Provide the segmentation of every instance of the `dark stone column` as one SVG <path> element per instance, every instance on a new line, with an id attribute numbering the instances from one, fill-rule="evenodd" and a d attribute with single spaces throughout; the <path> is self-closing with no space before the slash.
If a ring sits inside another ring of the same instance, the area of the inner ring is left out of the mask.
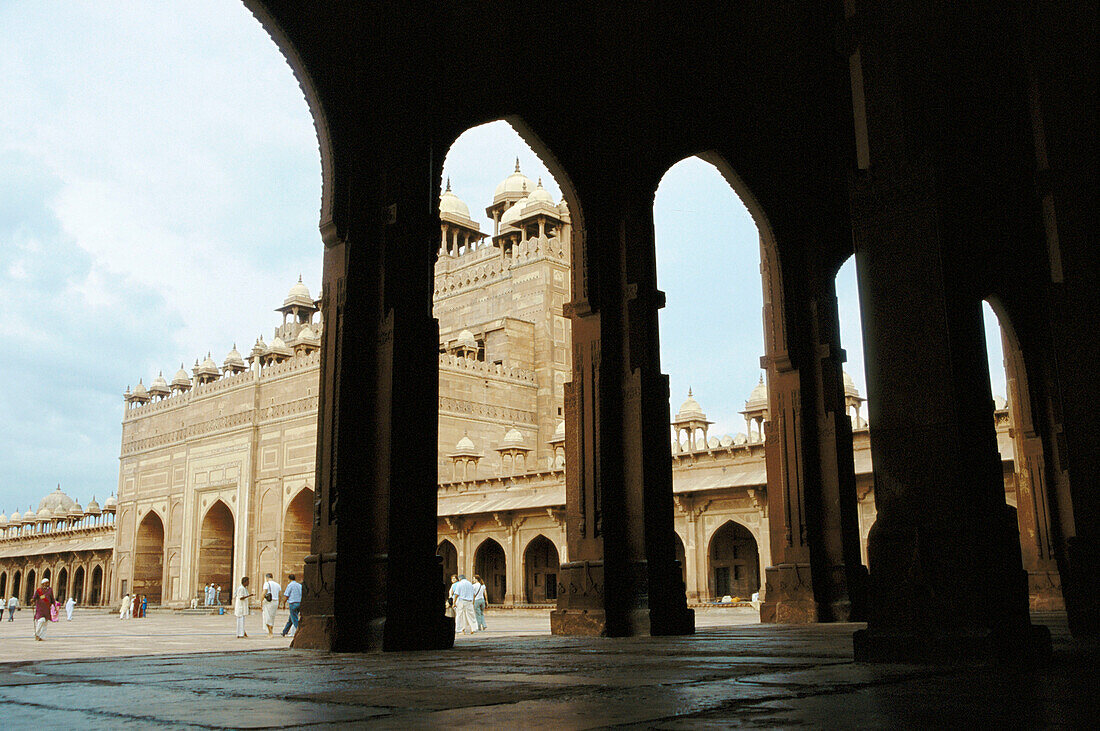
<path id="1" fill-rule="evenodd" d="M 436 444 L 438 412 L 438 328 L 431 311 L 436 226 L 434 176 L 427 144 L 414 148 L 409 144 L 408 153 L 378 162 L 376 176 L 363 180 L 358 209 L 363 217 L 326 252 L 323 307 L 324 325 L 318 448 L 318 487 L 311 555 L 306 560 L 306 597 L 303 604 L 303 624 L 293 646 L 342 651 L 440 649 L 453 645 L 454 623 L 444 615 L 442 566 L 436 554 Z"/>

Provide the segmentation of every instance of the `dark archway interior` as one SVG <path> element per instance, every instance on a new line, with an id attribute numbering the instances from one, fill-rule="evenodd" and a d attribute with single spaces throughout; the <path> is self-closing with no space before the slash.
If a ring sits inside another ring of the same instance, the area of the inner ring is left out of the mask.
<path id="1" fill-rule="evenodd" d="M 760 588 L 759 575 L 759 555 L 756 541 L 748 529 L 736 522 L 728 521 L 713 534 L 708 555 L 710 563 L 708 581 L 712 599 L 718 600 L 727 595 L 747 599 Z"/>
<path id="2" fill-rule="evenodd" d="M 451 583 L 451 577 L 458 574 L 458 559 L 457 548 L 449 541 L 445 540 L 440 542 L 437 548 L 436 555 L 442 558 L 443 575 L 445 587 L 449 587 Z"/>
<path id="3" fill-rule="evenodd" d="M 486 539 L 478 548 L 475 553 L 474 568 L 475 574 L 480 575 L 485 582 L 488 604 L 502 603 L 507 592 L 506 558 L 502 547 L 492 539 Z"/>
<path id="4" fill-rule="evenodd" d="M 103 593 L 103 570 L 100 565 L 96 565 L 92 570 L 91 574 L 88 605 L 101 605 L 106 599 Z"/>
<path id="5" fill-rule="evenodd" d="M 311 517 L 312 513 L 313 490 L 304 489 L 296 495 L 288 507 L 284 518 L 282 538 L 282 577 L 281 582 L 285 584 L 289 575 L 294 574 L 300 581 L 303 575 L 305 557 L 309 554 L 312 525 Z"/>
<path id="6" fill-rule="evenodd" d="M 21 571 L 16 571 L 13 575 L 11 591 L 11 596 L 14 596 L 18 599 L 20 595 L 21 581 Z"/>
<path id="7" fill-rule="evenodd" d="M 72 595 L 77 604 L 82 604 L 84 599 L 84 594 L 85 572 L 84 567 L 80 566 L 75 569 L 73 576 Z"/>
<path id="8" fill-rule="evenodd" d="M 145 596 L 149 604 L 160 605 L 162 598 L 164 566 L 164 525 L 157 513 L 150 511 L 143 519 L 138 527 L 135 548 L 133 584 L 132 588 L 134 593 Z"/>
<path id="9" fill-rule="evenodd" d="M 530 542 L 524 554 L 525 584 L 525 598 L 527 603 L 536 604 L 552 602 L 557 599 L 558 589 L 559 560 L 557 550 L 552 542 L 544 536 L 539 535 Z"/>
<path id="10" fill-rule="evenodd" d="M 24 604 L 30 604 L 35 590 L 37 587 L 37 578 L 35 570 L 31 569 L 26 573 L 26 581 L 24 591 Z"/>
<path id="11" fill-rule="evenodd" d="M 198 580 L 200 588 L 211 583 L 222 588 L 223 592 L 231 592 L 234 586 L 232 573 L 233 569 L 234 531 L 233 517 L 228 507 L 221 501 L 216 501 L 208 510 L 202 522 L 198 560 Z"/>
<path id="12" fill-rule="evenodd" d="M 55 595 L 58 601 L 65 602 L 70 593 L 69 582 L 69 575 L 66 568 L 61 568 L 58 573 L 56 585 Z"/>

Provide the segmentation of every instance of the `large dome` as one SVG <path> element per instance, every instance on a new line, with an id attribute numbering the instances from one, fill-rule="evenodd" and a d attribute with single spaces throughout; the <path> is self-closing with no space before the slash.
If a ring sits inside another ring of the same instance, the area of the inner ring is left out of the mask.
<path id="1" fill-rule="evenodd" d="M 56 514 L 62 514 L 67 513 L 76 505 L 76 501 L 62 491 L 59 485 L 56 490 L 50 493 L 41 500 L 38 507 L 39 511 L 46 509 L 51 513 Z"/>
<path id="2" fill-rule="evenodd" d="M 441 214 L 446 213 L 462 217 L 467 219 L 471 218 L 468 206 L 456 195 L 451 191 L 450 180 L 448 179 L 446 188 L 440 197 L 439 202 L 439 209 Z"/>
<path id="3" fill-rule="evenodd" d="M 525 197 L 533 187 L 530 179 L 521 173 L 520 168 L 519 159 L 517 158 L 514 172 L 497 185 L 494 194 L 494 199 L 506 196 L 510 196 L 521 195 Z"/>

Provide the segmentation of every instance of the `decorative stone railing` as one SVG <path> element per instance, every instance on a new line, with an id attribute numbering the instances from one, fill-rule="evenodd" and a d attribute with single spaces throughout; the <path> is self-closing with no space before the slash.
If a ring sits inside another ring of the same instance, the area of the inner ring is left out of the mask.
<path id="1" fill-rule="evenodd" d="M 115 523 L 111 521 L 91 526 L 57 528 L 47 531 L 40 530 L 40 526 L 34 526 L 32 530 L 25 530 L 31 526 L 23 526 L 24 530 L 18 534 L 10 533 L 18 526 L 8 526 L 0 529 L 0 545 L 10 545 L 21 542 L 30 542 L 45 538 L 54 538 L 63 539 L 96 535 L 100 534 L 113 533 L 115 529 Z"/>
<path id="2" fill-rule="evenodd" d="M 537 381 L 534 372 L 512 366 L 485 362 L 474 359 L 444 353 L 439 355 L 439 365 L 441 370 L 468 371 L 480 374 L 502 377 L 533 384 Z"/>

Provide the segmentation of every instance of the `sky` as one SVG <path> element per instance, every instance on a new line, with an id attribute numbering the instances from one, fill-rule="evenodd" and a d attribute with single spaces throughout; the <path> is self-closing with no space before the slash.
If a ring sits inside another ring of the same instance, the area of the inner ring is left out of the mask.
<path id="1" fill-rule="evenodd" d="M 273 312 L 299 275 L 315 295 L 321 278 L 322 248 L 318 228 L 321 182 L 317 139 L 302 92 L 276 46 L 238 0 L 189 0 L 184 3 L 4 0 L 0 5 L 0 227 L 0 288 L 5 300 L 0 326 L 7 343 L 0 369 L 0 512 L 24 511 L 57 485 L 84 504 L 94 495 L 100 502 L 117 489 L 123 392 L 141 378 L 146 385 L 162 370 L 169 381 L 182 362 L 187 368 L 209 351 L 219 364 L 234 344 L 244 353 L 261 333 L 269 341 L 280 317 Z M 757 233 L 741 202 L 713 167 L 693 157 L 669 169 L 654 202 L 659 282 L 669 301 L 660 318 L 663 369 L 671 378 L 673 414 L 691 387 L 720 434 L 745 430 L 739 410 L 758 379 L 762 337 Z M 523 172 L 560 199 L 560 189 L 536 156 L 506 122 L 469 129 L 454 144 L 443 166 L 454 190 L 489 231 L 484 213 L 497 183 L 511 172 L 518 155 Z M 854 271 L 850 261 L 837 277 L 843 343 L 855 383 L 864 390 Z"/>

